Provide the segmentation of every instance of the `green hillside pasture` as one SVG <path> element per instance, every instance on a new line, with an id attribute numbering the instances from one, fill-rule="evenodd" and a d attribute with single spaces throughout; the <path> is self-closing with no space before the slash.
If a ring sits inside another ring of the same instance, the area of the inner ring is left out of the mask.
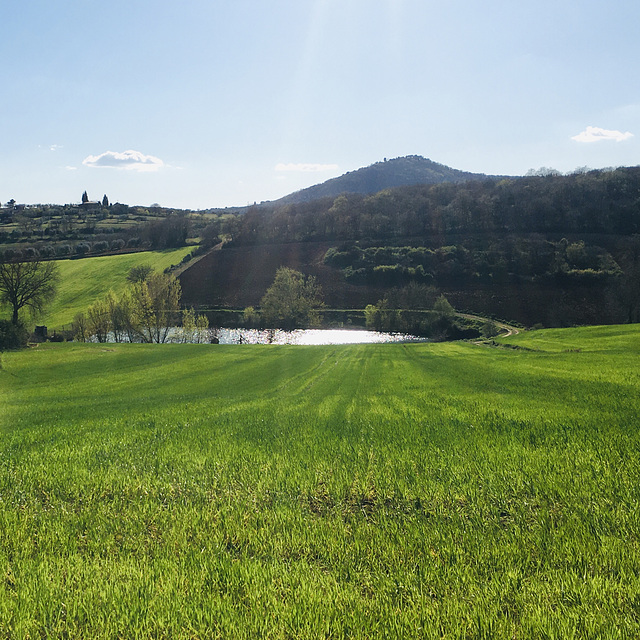
<path id="1" fill-rule="evenodd" d="M 182 345 L 44 345 L 29 351 L 3 354 L 0 380 L 0 637 L 175 638 L 379 638 L 615 638 L 640 637 L 640 542 L 639 329 L 598 329 L 593 341 L 580 330 L 529 334 L 544 350 L 493 348 L 465 343 L 310 347 Z"/>
<path id="2" fill-rule="evenodd" d="M 126 278 L 131 268 L 143 264 L 148 264 L 158 271 L 179 263 L 186 254 L 192 251 L 193 247 L 184 247 L 179 249 L 143 252 L 58 261 L 61 278 L 59 290 L 54 302 L 49 306 L 44 317 L 38 321 L 52 328 L 58 328 L 70 323 L 78 312 L 84 312 L 89 305 L 112 289 L 116 292 L 122 291 L 126 285 Z"/>
<path id="3" fill-rule="evenodd" d="M 507 344 L 511 343 L 533 349 L 540 349 L 550 351 L 573 351 L 578 352 L 587 351 L 591 352 L 598 351 L 608 352 L 617 351 L 621 353 L 628 349 L 637 350 L 640 346 L 640 325 L 629 325 L 603 326 L 588 326 L 575 328 L 571 330 L 559 329 L 549 329 L 538 331 L 531 331 L 501 339 L 500 342 Z"/>

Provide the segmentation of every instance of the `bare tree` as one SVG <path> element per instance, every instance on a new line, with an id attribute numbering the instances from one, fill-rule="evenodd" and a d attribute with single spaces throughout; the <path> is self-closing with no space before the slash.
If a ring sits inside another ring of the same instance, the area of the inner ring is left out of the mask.
<path id="1" fill-rule="evenodd" d="M 55 295 L 59 278 L 59 271 L 57 263 L 50 261 L 34 261 L 30 262 L 10 262 L 0 263 L 0 302 L 10 305 L 12 309 L 12 324 L 18 324 L 20 310 L 26 307 L 32 311 L 37 313 L 42 311 L 44 307 Z"/>

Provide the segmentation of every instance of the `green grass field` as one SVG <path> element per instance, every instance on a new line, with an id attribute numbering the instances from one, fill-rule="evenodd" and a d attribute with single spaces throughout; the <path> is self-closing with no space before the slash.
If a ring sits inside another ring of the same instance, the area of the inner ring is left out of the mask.
<path id="1" fill-rule="evenodd" d="M 493 348 L 465 343 L 320 347 L 180 345 L 43 345 L 28 351 L 3 354 L 0 384 L 0 637 L 131 638 L 640 638 L 640 326 L 530 332 L 504 340 L 528 349 Z"/>
<path id="2" fill-rule="evenodd" d="M 120 293 L 127 286 L 126 278 L 131 268 L 143 264 L 148 264 L 158 271 L 179 263 L 186 254 L 192 251 L 193 247 L 184 247 L 179 249 L 160 251 L 141 252 L 110 256 L 102 256 L 77 259 L 59 260 L 61 278 L 58 292 L 52 304 L 46 309 L 46 314 L 37 321 L 51 328 L 58 328 L 71 323 L 78 312 L 84 312 L 93 302 L 113 289 L 115 293 Z"/>

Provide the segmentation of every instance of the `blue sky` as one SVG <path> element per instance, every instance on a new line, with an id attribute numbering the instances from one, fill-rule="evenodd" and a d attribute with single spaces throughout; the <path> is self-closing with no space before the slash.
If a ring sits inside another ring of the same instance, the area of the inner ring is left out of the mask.
<path id="1" fill-rule="evenodd" d="M 4 3 L 0 9 L 0 77 L 3 94 L 0 109 L 0 199 L 29 203 L 78 203 L 85 188 L 92 199 L 103 198 L 133 204 L 199 208 L 240 205 L 272 199 L 386 158 L 416 154 L 465 171 L 517 175 L 545 165 L 566 172 L 582 166 L 599 167 L 640 164 L 640 2 L 621 0 L 606 4 L 589 0 L 540 0 L 533 2 L 458 0 L 182 0 L 24 0 Z"/>

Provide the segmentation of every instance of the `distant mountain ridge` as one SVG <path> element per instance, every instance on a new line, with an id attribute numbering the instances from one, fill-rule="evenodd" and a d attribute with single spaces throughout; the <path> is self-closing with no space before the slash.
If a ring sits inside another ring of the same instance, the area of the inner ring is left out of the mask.
<path id="1" fill-rule="evenodd" d="M 306 188 L 265 204 L 289 204 L 307 202 L 326 197 L 335 197 L 343 193 L 373 194 L 388 188 L 421 184 L 435 184 L 445 182 L 458 183 L 473 180 L 480 180 L 497 177 L 457 170 L 418 155 L 410 155 L 389 160 L 385 160 L 351 172 L 317 185 Z"/>

